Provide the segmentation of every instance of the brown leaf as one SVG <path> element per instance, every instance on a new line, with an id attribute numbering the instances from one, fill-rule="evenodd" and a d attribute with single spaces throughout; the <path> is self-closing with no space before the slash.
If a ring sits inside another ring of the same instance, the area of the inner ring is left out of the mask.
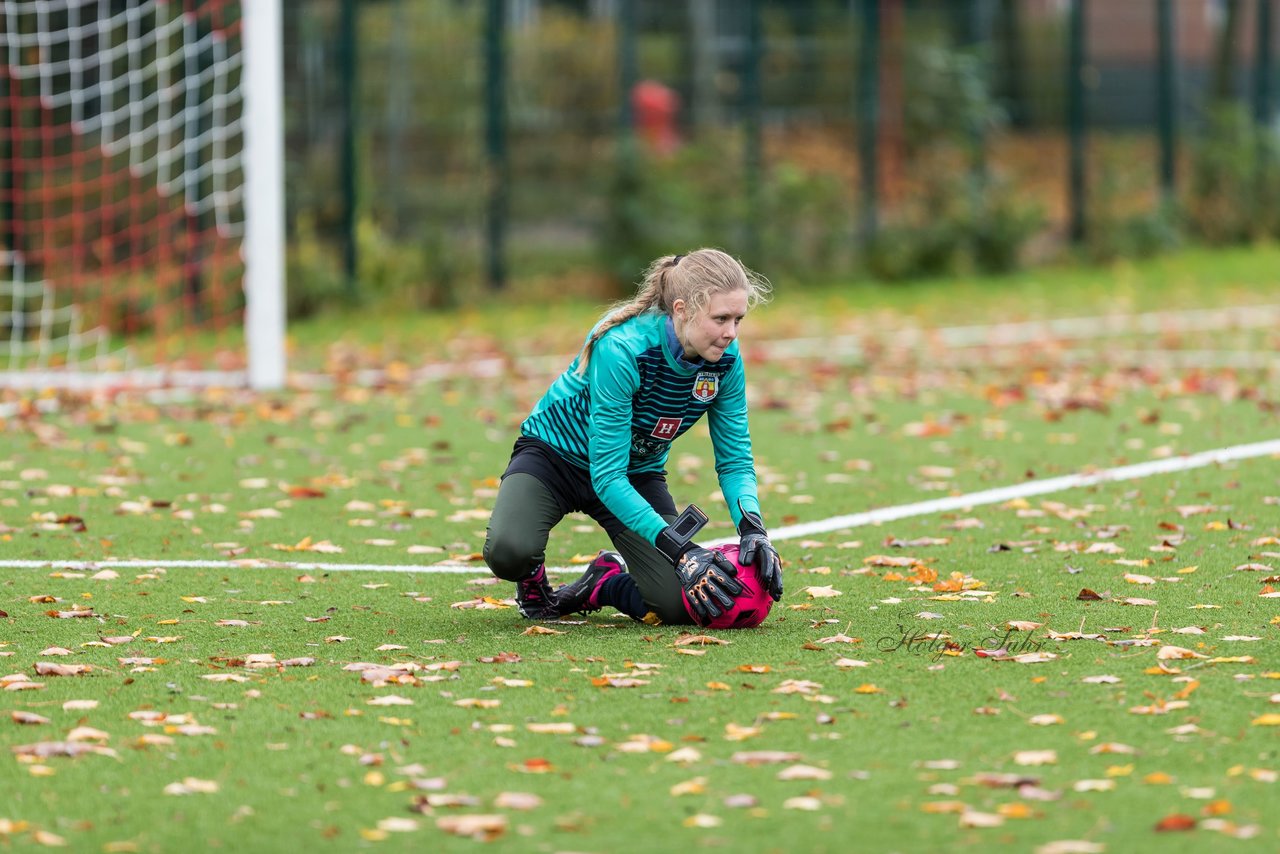
<path id="1" fill-rule="evenodd" d="M 470 816 L 446 816 L 435 819 L 435 826 L 447 833 L 485 842 L 497 839 L 507 832 L 507 817 L 496 814 L 489 816 L 482 814 L 470 814 Z"/>
<path id="2" fill-rule="evenodd" d="M 728 645 L 730 641 L 723 640 L 704 634 L 695 635 L 691 634 L 682 634 L 674 641 L 674 645 L 678 647 L 694 645 Z"/>
<path id="3" fill-rule="evenodd" d="M 538 635 L 562 635 L 567 632 L 549 628 L 541 625 L 533 625 L 520 634 L 529 636 Z"/>
<path id="4" fill-rule="evenodd" d="M 37 714 L 28 711 L 18 710 L 11 711 L 11 717 L 14 723 L 25 725 L 36 725 L 50 723 L 49 719 Z"/>
<path id="5" fill-rule="evenodd" d="M 520 810 L 524 811 L 536 809 L 542 805 L 543 801 L 539 796 L 531 793 L 503 791 L 495 797 L 494 806 L 498 808 Z"/>
<path id="6" fill-rule="evenodd" d="M 33 668 L 38 675 L 47 676 L 72 676 L 81 675 L 92 670 L 91 666 L 84 664 L 63 664 L 52 662 L 36 662 Z"/>
<path id="7" fill-rule="evenodd" d="M 834 635 L 818 639 L 813 643 L 820 644 L 845 643 L 854 644 L 861 643 L 863 639 L 849 636 L 842 632 Z M 806 648 L 809 648 L 806 644 Z"/>
<path id="8" fill-rule="evenodd" d="M 760 750 L 758 751 L 739 751 L 732 754 L 731 761 L 738 764 L 753 765 L 797 762 L 801 760 L 801 755 L 797 752 L 773 750 Z"/>

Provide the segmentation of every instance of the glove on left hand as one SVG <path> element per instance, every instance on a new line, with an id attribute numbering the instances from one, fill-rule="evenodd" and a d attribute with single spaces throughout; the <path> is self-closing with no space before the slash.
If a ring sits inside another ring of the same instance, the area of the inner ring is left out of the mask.
<path id="1" fill-rule="evenodd" d="M 761 583 L 774 601 L 779 601 L 783 594 L 783 583 L 780 557 L 769 539 L 760 516 L 756 513 L 743 511 L 742 520 L 737 529 L 740 535 L 739 560 L 744 565 L 754 565 Z"/>

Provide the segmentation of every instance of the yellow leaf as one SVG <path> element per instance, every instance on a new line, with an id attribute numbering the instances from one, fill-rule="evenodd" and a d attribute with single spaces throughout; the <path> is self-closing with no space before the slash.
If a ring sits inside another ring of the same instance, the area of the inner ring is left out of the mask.
<path id="1" fill-rule="evenodd" d="M 501 700 L 495 699 L 464 698 L 454 701 L 453 705 L 463 708 L 479 708 L 484 709 L 495 708 L 501 705 Z"/>
<path id="2" fill-rule="evenodd" d="M 571 734 L 576 732 L 576 726 L 571 722 L 556 722 L 542 723 L 534 722 L 526 723 L 525 727 L 528 731 L 539 734 Z"/>
<path id="3" fill-rule="evenodd" d="M 677 797 L 688 795 L 699 795 L 705 793 L 707 777 L 696 777 L 694 779 L 678 783 L 671 787 L 669 791 L 670 796 Z"/>
<path id="4" fill-rule="evenodd" d="M 1255 718 L 1252 722 L 1252 726 L 1280 726 L 1280 713 L 1268 713 Z"/>
<path id="5" fill-rule="evenodd" d="M 996 813 L 1007 818 L 1021 819 L 1030 818 L 1033 814 L 1030 808 L 1027 804 L 1019 802 L 1007 803 L 998 805 L 996 809 Z"/>
<path id="6" fill-rule="evenodd" d="M 713 815 L 698 813 L 685 818 L 682 823 L 684 827 L 699 828 L 709 828 L 718 827 L 724 822 L 721 818 Z"/>

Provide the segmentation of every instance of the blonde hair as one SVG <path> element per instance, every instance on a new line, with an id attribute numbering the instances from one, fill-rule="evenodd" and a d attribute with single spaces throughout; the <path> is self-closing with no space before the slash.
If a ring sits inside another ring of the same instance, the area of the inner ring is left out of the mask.
<path id="1" fill-rule="evenodd" d="M 685 254 L 664 256 L 653 261 L 647 269 L 636 295 L 629 300 L 616 303 L 607 311 L 586 342 L 579 356 L 578 373 L 584 375 L 596 342 L 609 330 L 634 317 L 647 313 L 671 314 L 676 300 L 683 300 L 697 313 L 704 309 L 714 294 L 745 290 L 748 298 L 748 308 L 769 301 L 771 286 L 767 279 L 751 270 L 729 254 L 715 248 L 701 248 Z"/>

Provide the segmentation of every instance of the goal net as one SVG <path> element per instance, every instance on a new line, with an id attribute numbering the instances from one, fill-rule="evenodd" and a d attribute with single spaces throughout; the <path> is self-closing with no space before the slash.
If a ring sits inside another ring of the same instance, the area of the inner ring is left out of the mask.
<path id="1" fill-rule="evenodd" d="M 283 382 L 283 261 L 279 0 L 8 0 L 4 5 L 0 149 L 0 386 L 242 384 L 273 388 Z"/>

